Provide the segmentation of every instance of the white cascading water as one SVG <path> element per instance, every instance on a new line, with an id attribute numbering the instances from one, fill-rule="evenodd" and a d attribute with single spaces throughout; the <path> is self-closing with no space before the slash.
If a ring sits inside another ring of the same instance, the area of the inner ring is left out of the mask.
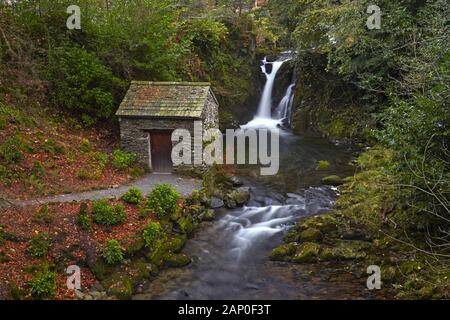
<path id="1" fill-rule="evenodd" d="M 263 92 L 259 105 L 257 113 L 253 120 L 245 125 L 241 126 L 242 129 L 261 127 L 273 128 L 278 126 L 280 123 L 279 119 L 272 119 L 272 108 L 273 98 L 272 100 L 273 90 L 277 74 L 283 64 L 292 58 L 287 57 L 283 57 L 273 62 L 268 62 L 266 57 L 262 62 L 263 64 L 261 68 L 267 79 Z M 270 73 L 268 72 L 267 67 L 268 65 L 272 65 L 272 69 Z"/>
<path id="2" fill-rule="evenodd" d="M 263 92 L 256 117 L 259 118 L 271 118 L 272 98 L 272 94 L 276 76 L 279 70 L 283 64 L 286 60 L 282 61 L 268 62 L 266 58 L 263 61 L 263 66 L 261 67 L 264 74 L 265 74 L 267 79 Z M 271 73 L 267 73 L 267 65 L 272 65 L 272 69 Z"/>
<path id="3" fill-rule="evenodd" d="M 278 119 L 286 121 L 287 124 L 290 124 L 291 120 L 292 108 L 294 100 L 294 94 L 295 82 L 288 87 L 288 88 L 283 98 L 280 102 L 277 108 L 276 112 Z"/>

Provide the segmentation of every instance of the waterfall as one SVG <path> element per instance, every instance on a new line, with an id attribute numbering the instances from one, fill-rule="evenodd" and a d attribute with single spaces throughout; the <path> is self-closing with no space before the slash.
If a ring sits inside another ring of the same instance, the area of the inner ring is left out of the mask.
<path id="1" fill-rule="evenodd" d="M 278 118 L 278 119 L 286 121 L 287 124 L 290 124 L 291 121 L 292 107 L 294 100 L 294 94 L 295 82 L 288 87 L 288 88 L 283 98 L 280 102 L 276 110 L 276 114 Z"/>
<path id="2" fill-rule="evenodd" d="M 246 124 L 241 126 L 242 129 L 253 128 L 274 128 L 283 126 L 287 123 L 289 126 L 291 109 L 293 101 L 294 85 L 291 85 L 288 89 L 285 96 L 276 110 L 276 114 L 272 118 L 272 108 L 273 100 L 272 98 L 274 86 L 277 74 L 283 64 L 291 59 L 291 52 L 285 52 L 279 59 L 273 62 L 268 62 L 266 57 L 262 62 L 263 64 L 261 68 L 266 77 L 266 82 L 258 109 L 258 110 L 253 120 Z M 272 65 L 270 74 L 268 71 L 267 65 Z"/>
<path id="3" fill-rule="evenodd" d="M 277 73 L 283 64 L 286 60 L 280 60 L 273 62 L 267 62 L 266 57 L 263 61 L 262 71 L 266 76 L 267 80 L 263 92 L 256 117 L 260 118 L 264 118 L 271 119 L 272 97 L 273 88 L 275 80 Z M 267 71 L 267 65 L 272 65 L 272 70 L 270 74 Z"/>

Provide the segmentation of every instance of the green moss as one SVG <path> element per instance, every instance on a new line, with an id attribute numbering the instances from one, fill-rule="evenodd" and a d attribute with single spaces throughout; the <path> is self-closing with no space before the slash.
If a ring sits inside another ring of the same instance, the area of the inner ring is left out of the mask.
<path id="1" fill-rule="evenodd" d="M 302 263 L 313 262 L 317 261 L 317 258 L 319 254 L 321 247 L 321 246 L 315 243 L 307 242 L 302 244 L 301 244 L 297 251 L 297 252 L 292 259 L 293 262 L 298 263 Z"/>
<path id="2" fill-rule="evenodd" d="M 172 268 L 179 267 L 183 267 L 191 263 L 191 261 L 190 257 L 185 254 L 168 254 L 165 260 L 165 266 L 170 267 L 174 267 Z"/>
<path id="3" fill-rule="evenodd" d="M 344 183 L 343 179 L 336 175 L 330 175 L 332 176 L 328 176 L 321 179 L 322 183 L 327 185 L 338 186 L 343 184 Z"/>
<path id="4" fill-rule="evenodd" d="M 115 277 L 111 280 L 107 281 L 107 282 L 106 286 L 104 281 L 103 284 L 107 289 L 107 293 L 121 300 L 128 300 L 132 298 L 133 292 L 133 284 L 132 279 L 131 279 L 124 275 L 120 274 L 119 273 L 119 277 Z"/>
<path id="5" fill-rule="evenodd" d="M 175 236 L 167 240 L 167 246 L 168 250 L 174 253 L 179 253 L 183 248 L 187 240 L 187 239 L 186 235 L 182 235 L 180 236 Z"/>
<path id="6" fill-rule="evenodd" d="M 283 245 L 273 249 L 270 255 L 270 259 L 276 261 L 283 261 L 288 257 L 293 255 L 296 251 L 297 245 L 293 243 Z"/>
<path id="7" fill-rule="evenodd" d="M 188 235 L 192 233 L 194 229 L 194 223 L 192 215 L 189 214 L 189 215 L 183 217 L 178 220 L 178 222 L 181 232 L 182 232 Z"/>
<path id="8" fill-rule="evenodd" d="M 323 235 L 320 230 L 319 230 L 315 228 L 309 228 L 301 232 L 299 238 L 303 241 L 319 241 L 323 239 Z"/>
<path id="9" fill-rule="evenodd" d="M 328 170 L 330 166 L 330 165 L 329 161 L 323 160 L 319 160 L 317 166 L 317 170 Z"/>

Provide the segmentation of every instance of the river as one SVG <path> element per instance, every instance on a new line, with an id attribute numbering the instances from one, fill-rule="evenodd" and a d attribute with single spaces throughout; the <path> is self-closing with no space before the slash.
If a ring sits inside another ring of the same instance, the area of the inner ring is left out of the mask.
<path id="1" fill-rule="evenodd" d="M 349 165 L 354 151 L 350 146 L 332 144 L 323 138 L 293 135 L 289 130 L 283 130 L 280 136 L 280 172 L 274 176 L 258 176 L 259 168 L 255 166 L 239 168 L 238 173 L 250 188 L 251 198 L 245 207 L 234 210 L 220 209 L 216 221 L 205 223 L 187 243 L 184 252 L 193 258 L 193 262 L 185 268 L 164 270 L 156 279 L 140 287 L 135 299 L 220 299 L 364 299 L 377 298 L 365 287 L 365 281 L 345 272 L 342 267 L 307 265 L 298 265 L 287 263 L 269 261 L 268 256 L 272 249 L 281 244 L 283 236 L 291 227 L 303 217 L 325 213 L 329 211 L 339 193 L 335 187 L 320 185 L 322 176 L 336 174 L 343 176 L 352 174 L 354 169 Z M 272 127 L 291 111 L 287 109 L 271 111 L 271 88 L 268 94 L 267 85 L 272 87 L 277 74 L 267 72 L 263 69 L 267 76 L 267 82 L 257 115 L 254 120 L 244 127 Z M 330 163 L 330 167 L 324 171 L 317 170 L 317 162 L 324 159 Z M 286 96 L 279 104 L 284 108 L 288 108 L 292 97 Z M 278 114 L 275 119 L 267 118 L 267 114 Z M 292 84 L 287 91 L 287 95 L 293 95 Z M 278 61 L 274 70 L 278 70 L 283 61 Z"/>

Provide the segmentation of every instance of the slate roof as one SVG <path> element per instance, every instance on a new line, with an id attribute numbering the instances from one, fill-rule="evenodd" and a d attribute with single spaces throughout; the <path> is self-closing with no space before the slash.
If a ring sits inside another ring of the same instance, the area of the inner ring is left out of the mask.
<path id="1" fill-rule="evenodd" d="M 132 81 L 131 85 L 116 114 L 119 117 L 125 116 L 136 117 L 147 117 L 188 118 L 201 118 L 202 113 L 205 106 L 208 95 L 211 90 L 210 83 L 190 82 L 160 82 L 138 81 Z"/>

